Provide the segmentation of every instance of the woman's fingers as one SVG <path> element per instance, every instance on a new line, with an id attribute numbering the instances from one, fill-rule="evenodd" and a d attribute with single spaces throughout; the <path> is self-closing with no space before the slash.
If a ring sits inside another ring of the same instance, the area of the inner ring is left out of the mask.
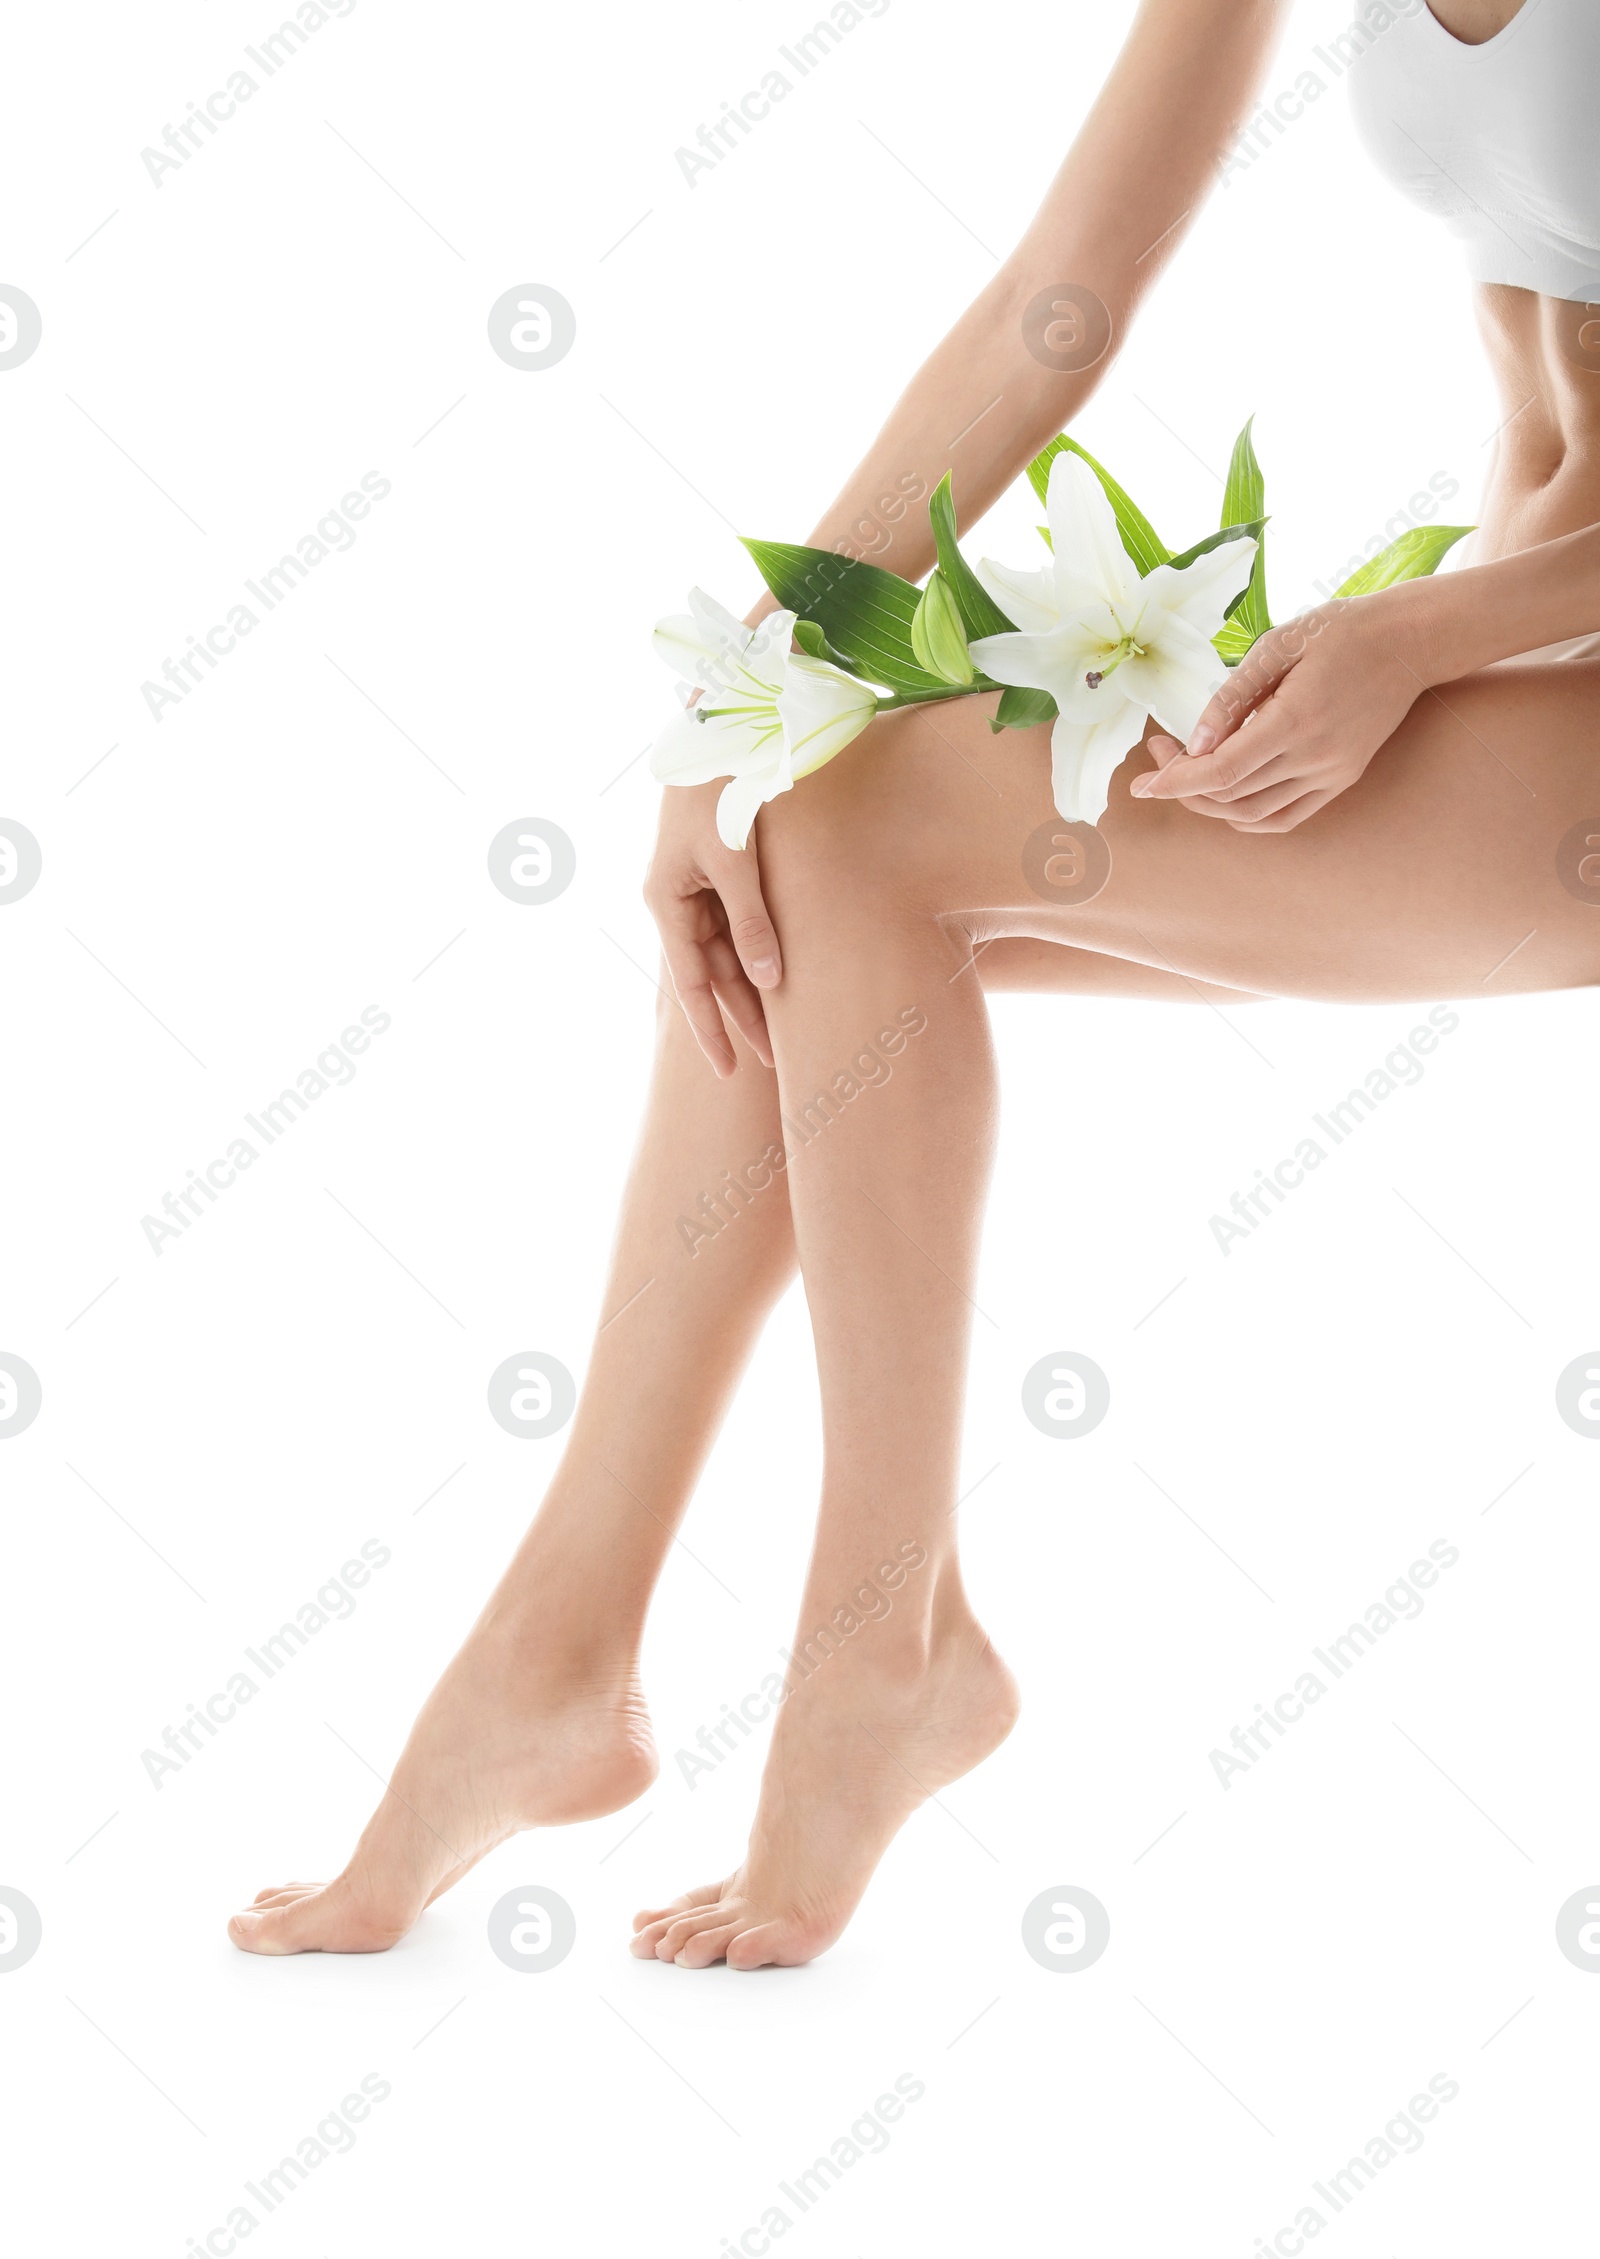
<path id="1" fill-rule="evenodd" d="M 1252 828 L 1263 817 L 1275 815 L 1313 790 L 1312 781 L 1302 772 L 1293 772 L 1287 762 L 1277 762 L 1261 775 L 1259 789 L 1240 792 L 1231 798 L 1203 796 L 1185 799 L 1182 804 L 1194 813 L 1227 821 L 1236 828 Z"/>
<path id="2" fill-rule="evenodd" d="M 1301 656 L 1303 644 L 1291 652 L 1284 649 L 1276 634 L 1262 638 L 1222 683 L 1200 715 L 1187 741 L 1187 750 L 1193 758 L 1206 755 L 1237 731 Z"/>
<path id="3" fill-rule="evenodd" d="M 1292 830 L 1316 813 L 1338 795 L 1333 790 L 1315 789 L 1306 792 L 1275 813 L 1250 821 L 1232 820 L 1232 828 L 1246 835 L 1278 834 Z"/>
<path id="4" fill-rule="evenodd" d="M 761 889 L 754 835 L 743 851 L 720 850 L 705 866 L 715 894 L 701 896 L 716 929 L 705 945 L 711 981 L 722 1008 L 766 1066 L 774 1064 L 760 991 L 777 986 L 782 976 L 781 950 Z"/>
<path id="5" fill-rule="evenodd" d="M 1309 647 L 1340 609 L 1336 604 L 1312 610 L 1263 635 L 1219 687 L 1199 717 L 1186 743 L 1190 756 L 1198 758 L 1212 753 L 1241 728 L 1306 655 Z"/>
<path id="6" fill-rule="evenodd" d="M 1151 787 L 1173 762 L 1184 756 L 1184 746 L 1178 739 L 1159 731 L 1152 731 L 1145 744 L 1145 750 L 1149 752 L 1158 764 L 1157 772 L 1142 772 L 1133 778 L 1129 790 L 1136 797 L 1148 797 Z"/>
<path id="7" fill-rule="evenodd" d="M 759 989 L 775 986 L 781 977 L 781 952 L 762 896 L 755 847 L 733 851 L 720 840 L 715 825 L 719 785 L 667 792 L 656 853 L 645 888 L 645 898 L 658 928 L 673 988 L 699 1046 L 719 1077 L 733 1075 L 738 1064 L 728 1026 L 737 1028 L 766 1065 L 773 1060 Z"/>
<path id="8" fill-rule="evenodd" d="M 774 1063 L 770 1039 L 760 995 L 748 981 L 731 941 L 726 933 L 719 930 L 704 946 L 714 993 L 725 1017 L 738 1029 L 762 1063 L 770 1068 Z"/>
<path id="9" fill-rule="evenodd" d="M 756 989 L 776 988 L 782 977 L 781 950 L 761 890 L 757 851 L 753 832 L 748 846 L 741 852 L 726 851 L 715 860 L 710 873 L 726 914 L 728 933 L 746 975 Z"/>
<path id="10" fill-rule="evenodd" d="M 732 1076 L 738 1063 L 715 994 L 707 945 L 710 926 L 706 906 L 710 898 L 702 894 L 650 899 L 673 988 L 701 1050 L 719 1077 Z"/>
<path id="11" fill-rule="evenodd" d="M 669 948 L 667 955 L 675 992 L 701 1050 L 719 1077 L 725 1079 L 736 1071 L 737 1061 L 709 980 L 697 979 L 682 961 L 675 965 Z"/>
<path id="12" fill-rule="evenodd" d="M 1225 796 L 1254 776 L 1285 751 L 1283 726 L 1270 707 L 1252 716 L 1213 753 L 1197 757 L 1192 753 L 1181 753 L 1169 759 L 1160 770 L 1136 776 L 1130 789 L 1135 797 L 1167 800 Z"/>
<path id="13" fill-rule="evenodd" d="M 1197 789 L 1186 789 L 1179 796 L 1184 806 L 1194 812 L 1228 818 L 1257 811 L 1254 805 L 1272 791 L 1291 785 L 1295 794 L 1310 790 L 1312 781 L 1305 771 L 1305 763 L 1292 754 L 1282 754 L 1266 763 L 1235 787 L 1218 789 L 1208 793 Z M 1179 773 L 1186 784 L 1195 767 L 1194 761 L 1185 759 Z"/>

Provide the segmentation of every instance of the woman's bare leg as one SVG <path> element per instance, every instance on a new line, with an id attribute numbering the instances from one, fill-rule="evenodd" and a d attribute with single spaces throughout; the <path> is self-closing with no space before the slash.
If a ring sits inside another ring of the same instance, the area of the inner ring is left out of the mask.
<path id="1" fill-rule="evenodd" d="M 659 1013 L 656 1067 L 642 1138 L 628 1183 L 595 1346 L 565 1453 L 534 1523 L 473 1630 L 420 1714 L 385 1795 L 344 1871 L 328 1885 L 292 1884 L 265 1891 L 229 1926 L 236 1943 L 260 1952 L 380 1950 L 404 1934 L 423 1907 L 508 1834 L 529 1826 L 597 1816 L 635 1798 L 655 1775 L 655 1756 L 638 1678 L 638 1647 L 650 1595 L 732 1391 L 770 1308 L 794 1274 L 796 1259 L 785 1172 L 763 1159 L 783 1147 L 775 1076 L 740 1045 L 735 1076 L 718 1082 L 674 1006 Z M 1044 954 L 1073 964 L 1085 992 L 1189 994 L 1170 976 L 1056 947 Z M 1037 943 L 997 943 L 980 968 L 988 985 L 1033 985 L 1040 978 Z"/>
<path id="2" fill-rule="evenodd" d="M 781 844 L 766 887 L 785 952 L 785 983 L 767 999 L 791 1144 L 790 1197 L 817 1351 L 824 1420 L 823 1501 L 783 1706 L 778 1715 L 749 1855 L 739 1874 L 685 1906 L 641 1915 L 633 1951 L 700 1967 L 720 1957 L 741 1968 L 807 1960 L 842 1929 L 891 1836 L 916 1805 L 986 1756 L 1015 1722 L 1017 1691 L 966 1602 L 957 1565 L 955 1521 L 960 1423 L 985 1186 L 993 1147 L 997 1096 L 986 1009 L 967 945 L 893 885 L 813 886 Z M 770 827 L 779 842 L 811 822 Z"/>
<path id="3" fill-rule="evenodd" d="M 595 1817 L 629 1802 L 653 1779 L 657 1763 L 637 1674 L 639 1641 L 650 1594 L 740 1370 L 795 1261 L 783 1174 L 758 1193 L 730 1195 L 725 1177 L 757 1161 L 778 1136 L 775 1076 L 740 1045 L 738 1070 L 724 1082 L 712 1075 L 675 1006 L 662 1007 L 650 1102 L 624 1203 L 591 1363 L 565 1452 L 535 1521 L 475 1626 L 419 1716 L 387 1790 L 344 1871 L 332 1883 L 268 1890 L 229 1924 L 235 1943 L 259 1952 L 382 1950 L 407 1931 L 423 1906 L 497 1843 L 523 1827 Z"/>
<path id="4" fill-rule="evenodd" d="M 1346 999 L 1506 993 L 1600 980 L 1600 918 L 1561 886 L 1556 848 L 1571 827 L 1600 808 L 1600 666 L 1567 664 L 1487 673 L 1422 700 L 1359 785 L 1298 831 L 1253 838 L 1171 803 L 1133 800 L 1123 768 L 1104 827 L 1114 867 L 1102 893 L 1077 908 L 1040 902 L 1024 878 L 1023 846 L 1052 816 L 1043 732 L 990 737 L 987 700 L 891 718 L 760 818 L 763 879 L 784 950 L 785 982 L 766 999 L 791 1145 L 790 1196 L 822 1378 L 826 1448 L 823 1501 L 787 1700 L 779 1713 L 748 1858 L 734 1877 L 641 1918 L 633 1950 L 693 1966 L 801 1961 L 838 1935 L 891 1836 L 917 1802 L 973 1764 L 1010 1729 L 1015 1693 L 966 1604 L 954 1557 L 957 1446 L 982 1204 L 993 1136 L 994 1082 L 985 1011 L 969 958 L 997 935 L 1069 942 L 1185 978 L 1259 992 Z M 916 1564 L 883 1606 L 895 1563 Z"/>

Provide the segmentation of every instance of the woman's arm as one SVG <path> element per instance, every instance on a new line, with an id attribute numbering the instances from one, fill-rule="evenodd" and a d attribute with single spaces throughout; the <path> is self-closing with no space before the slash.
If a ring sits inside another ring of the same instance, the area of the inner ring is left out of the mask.
<path id="1" fill-rule="evenodd" d="M 1150 741 L 1161 768 L 1136 778 L 1131 789 L 1139 797 L 1178 799 L 1194 812 L 1220 818 L 1240 830 L 1271 833 L 1291 830 L 1355 782 L 1422 692 L 1506 658 L 1600 630 L 1600 524 L 1483 565 L 1409 582 L 1364 597 L 1329 604 L 1272 632 L 1256 645 L 1202 714 L 1185 750 L 1169 737 Z"/>
<path id="2" fill-rule="evenodd" d="M 1074 417 L 1099 384 L 1148 291 L 1213 185 L 1220 159 L 1241 127 L 1284 18 L 1287 0 L 1145 0 L 1108 79 L 1029 228 L 996 275 L 911 380 L 870 450 L 811 534 L 811 544 L 881 561 L 892 545 L 894 571 L 915 582 L 935 563 L 927 512 L 906 507 L 906 495 L 927 496 L 950 469 L 963 525 L 980 518 L 1043 445 Z M 1024 334 L 1024 318 L 1041 299 L 1047 303 L 1029 327 L 1036 334 L 1050 318 L 1049 294 L 1073 284 L 1097 297 L 1111 317 L 1110 349 L 1088 369 L 1064 372 L 1035 357 Z"/>
<path id="3" fill-rule="evenodd" d="M 1428 686 L 1452 680 L 1486 665 L 1554 643 L 1600 631 L 1600 525 L 1592 525 L 1490 563 L 1404 584 L 1384 593 L 1394 600 L 1390 608 L 1391 633 L 1410 651 Z"/>
<path id="4" fill-rule="evenodd" d="M 926 512 L 912 508 L 953 468 L 963 523 L 982 515 L 1038 449 L 1084 404 L 1111 363 L 1136 309 L 1215 180 L 1220 161 L 1244 120 L 1289 0 L 1143 0 L 1110 76 L 1030 227 L 1001 270 L 914 377 L 870 450 L 812 534 L 812 543 L 858 557 L 889 558 L 902 577 L 918 581 L 935 561 Z M 738 853 L 720 843 L 714 819 L 720 784 L 668 790 L 646 890 L 676 992 L 702 1048 L 718 1074 L 733 1073 L 736 1061 L 725 1018 L 771 1063 L 759 990 L 782 980 L 781 954 L 761 891 L 755 841 Z M 1066 284 L 1093 295 L 1111 316 L 1110 347 L 1091 367 L 1061 370 L 1029 349 L 1051 317 L 1051 297 Z M 748 615 L 752 622 L 776 606 L 769 596 Z"/>

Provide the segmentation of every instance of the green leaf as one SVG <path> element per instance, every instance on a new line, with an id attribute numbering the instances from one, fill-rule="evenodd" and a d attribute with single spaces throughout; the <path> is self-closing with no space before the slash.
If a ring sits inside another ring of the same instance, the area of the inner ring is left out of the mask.
<path id="1" fill-rule="evenodd" d="M 801 619 L 818 624 L 841 664 L 862 678 L 908 698 L 948 698 L 952 688 L 919 666 L 912 646 L 911 627 L 921 592 L 912 584 L 880 568 L 821 549 L 751 539 L 744 543 L 774 596 Z"/>
<path id="2" fill-rule="evenodd" d="M 1174 570 L 1183 569 L 1202 555 L 1222 545 L 1228 540 L 1249 537 L 1260 540 L 1266 520 L 1257 519 L 1249 522 L 1226 524 L 1218 531 L 1198 542 L 1187 550 L 1171 557 L 1168 561 Z"/>
<path id="3" fill-rule="evenodd" d="M 1226 620 L 1223 627 L 1213 639 L 1213 646 L 1229 667 L 1235 666 L 1246 656 L 1258 637 L 1256 631 L 1246 626 L 1237 615 Z"/>
<path id="4" fill-rule="evenodd" d="M 1238 436 L 1233 449 L 1223 502 L 1223 524 L 1244 522 L 1261 516 L 1264 511 L 1264 477 L 1254 452 L 1252 437 L 1253 415 Z"/>
<path id="5" fill-rule="evenodd" d="M 1004 689 L 995 714 L 990 723 L 991 730 L 997 734 L 1004 729 L 1035 727 L 1054 720 L 1059 712 L 1056 702 L 1050 693 L 1039 689 L 1009 686 Z"/>
<path id="6" fill-rule="evenodd" d="M 821 628 L 815 621 L 797 619 L 794 631 L 794 640 L 804 652 L 813 657 L 825 660 L 835 664 L 841 664 L 840 656 L 828 642 Z"/>
<path id="7" fill-rule="evenodd" d="M 1063 433 L 1051 441 L 1029 465 L 1027 475 L 1041 501 L 1047 498 L 1049 471 L 1056 456 L 1067 451 L 1079 456 L 1097 476 L 1111 505 L 1124 547 L 1142 577 L 1160 564 L 1169 561 L 1171 554 L 1140 510 L 1109 472 L 1078 443 Z"/>
<path id="8" fill-rule="evenodd" d="M 1334 592 L 1337 600 L 1372 593 L 1405 580 L 1432 574 L 1449 550 L 1475 528 L 1463 526 L 1437 525 L 1412 527 L 1349 578 Z"/>
<path id="9" fill-rule="evenodd" d="M 1170 560 L 1175 570 L 1194 562 L 1196 558 L 1230 539 L 1250 536 L 1260 542 L 1266 520 L 1262 519 L 1245 524 L 1227 526 Z M 1244 621 L 1244 613 L 1255 578 L 1254 564 L 1251 579 L 1229 605 L 1224 615 L 1224 631 L 1231 625 L 1243 621 L 1242 632 L 1247 637 L 1239 656 L 1266 630 Z M 1214 644 L 1221 651 L 1220 641 L 1214 638 Z M 1261 554 L 1258 547 L 1256 563 Z"/>
<path id="10" fill-rule="evenodd" d="M 1223 499 L 1222 520 L 1224 528 L 1252 521 L 1264 521 L 1264 477 L 1252 444 L 1253 415 L 1239 434 L 1234 446 Z M 1264 538 L 1260 540 L 1249 583 L 1239 603 L 1230 609 L 1229 618 L 1237 617 L 1255 640 L 1272 626 L 1266 591 Z"/>
<path id="11" fill-rule="evenodd" d="M 968 639 L 1015 632 L 1015 625 L 985 591 L 959 550 L 950 474 L 946 473 L 930 500 L 929 511 L 940 571 L 952 592 Z"/>

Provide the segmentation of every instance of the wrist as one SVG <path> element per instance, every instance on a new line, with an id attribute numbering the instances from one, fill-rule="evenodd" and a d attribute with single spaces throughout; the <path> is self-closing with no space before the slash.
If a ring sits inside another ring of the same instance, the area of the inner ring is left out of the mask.
<path id="1" fill-rule="evenodd" d="M 1470 608 L 1463 606 L 1447 575 L 1443 583 L 1433 578 L 1412 580 L 1349 601 L 1349 608 L 1362 616 L 1380 659 L 1388 659 L 1415 680 L 1419 691 L 1454 679 L 1484 663 L 1487 655 L 1474 654 Z"/>

